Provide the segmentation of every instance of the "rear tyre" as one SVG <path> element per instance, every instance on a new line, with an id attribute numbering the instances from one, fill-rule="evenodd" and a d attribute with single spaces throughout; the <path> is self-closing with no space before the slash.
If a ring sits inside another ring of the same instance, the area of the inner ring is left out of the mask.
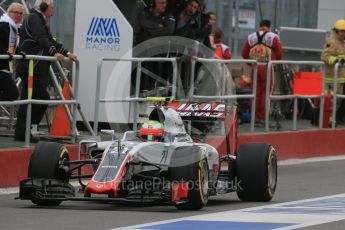
<path id="1" fill-rule="evenodd" d="M 203 208 L 207 204 L 208 200 L 209 180 L 209 171 L 207 159 L 205 155 L 202 152 L 200 148 L 191 148 L 189 152 L 181 151 L 181 152 L 177 150 L 174 154 L 174 160 L 178 161 L 179 153 L 184 152 L 184 159 L 188 153 L 190 158 L 187 162 L 193 162 L 193 163 L 182 165 L 184 166 L 173 167 L 169 169 L 172 181 L 188 181 L 188 193 L 187 202 L 175 204 L 176 208 L 180 210 L 199 210 Z"/>
<path id="2" fill-rule="evenodd" d="M 237 194 L 240 200 L 244 201 L 265 202 L 269 201 L 272 199 L 276 189 L 277 181 L 277 161 L 276 152 L 274 148 L 270 145 L 265 143 L 245 143 L 247 144 L 242 144 L 239 148 L 236 159 L 236 171 L 238 186 Z"/>
<path id="3" fill-rule="evenodd" d="M 69 174 L 59 166 L 62 166 L 64 161 L 69 161 L 69 154 L 66 148 L 62 144 L 50 142 L 39 142 L 34 149 L 30 159 L 28 174 L 28 178 L 47 179 L 51 179 L 60 180 L 65 182 L 69 182 Z M 58 206 L 62 201 L 46 200 L 42 200 L 34 198 L 30 200 L 36 205 L 51 206 Z"/>

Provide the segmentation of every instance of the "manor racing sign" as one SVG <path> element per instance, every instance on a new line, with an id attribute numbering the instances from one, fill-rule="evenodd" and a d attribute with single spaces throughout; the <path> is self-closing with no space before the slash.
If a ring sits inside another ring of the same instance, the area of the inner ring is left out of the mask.
<path id="1" fill-rule="evenodd" d="M 86 43 L 85 48 L 89 50 L 100 51 L 113 51 L 118 52 L 120 49 L 120 45 L 121 39 L 119 30 L 117 22 L 115 18 L 106 18 L 94 17 L 91 21 L 86 37 Z"/>
<path id="2" fill-rule="evenodd" d="M 225 104 L 219 103 L 190 103 L 172 102 L 167 105 L 174 108 L 175 108 L 180 115 L 180 116 L 186 118 L 188 117 L 193 118 L 191 117 L 200 118 L 225 118 L 226 106 Z"/>

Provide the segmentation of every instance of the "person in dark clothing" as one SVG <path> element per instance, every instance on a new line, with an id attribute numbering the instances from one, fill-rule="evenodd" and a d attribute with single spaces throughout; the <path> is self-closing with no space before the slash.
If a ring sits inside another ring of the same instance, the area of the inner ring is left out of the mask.
<path id="1" fill-rule="evenodd" d="M 190 61 L 192 56 L 198 56 L 199 52 L 199 42 L 203 42 L 205 38 L 209 36 L 213 27 L 209 24 L 202 25 L 200 11 L 202 6 L 198 0 L 189 0 L 183 9 L 176 13 L 175 17 L 176 21 L 175 31 L 174 35 L 190 39 L 192 40 L 189 43 L 187 40 L 183 47 L 179 47 L 179 49 L 175 51 L 177 57 L 181 57 L 180 70 L 180 74 L 182 85 L 183 90 L 186 94 L 189 89 L 190 78 L 191 68 Z M 200 64 L 198 64 L 196 68 L 196 74 L 198 70 L 200 65 Z"/>
<path id="2" fill-rule="evenodd" d="M 167 4 L 167 0 L 153 0 L 153 5 L 144 9 L 139 13 L 138 18 L 138 31 L 135 31 L 136 40 L 137 44 L 155 37 L 164 36 L 168 36 L 173 34 L 175 25 L 175 19 L 172 14 L 166 11 Z"/>
<path id="3" fill-rule="evenodd" d="M 211 32 L 209 35 L 210 36 L 205 37 L 204 42 L 203 42 L 206 47 L 212 48 L 212 47 L 214 44 L 214 33 L 216 28 L 217 18 L 216 14 L 213 12 L 209 12 L 203 16 L 207 20 L 202 23 L 206 23 L 204 25 L 208 24 L 212 27 Z"/>
<path id="4" fill-rule="evenodd" d="M 210 24 L 201 25 L 201 20 L 199 15 L 200 11 L 200 2 L 197 0 L 189 0 L 183 10 L 177 13 L 175 17 L 176 19 L 175 36 L 179 36 L 201 41 L 211 33 L 212 27 Z"/>
<path id="5" fill-rule="evenodd" d="M 20 42 L 19 46 L 21 51 L 29 55 L 33 55 L 52 56 L 56 57 L 58 61 L 63 61 L 65 56 L 69 57 L 71 60 L 76 61 L 77 59 L 76 55 L 69 52 L 60 44 L 54 40 L 47 23 L 47 19 L 53 16 L 54 10 L 53 0 L 36 0 L 34 7 L 30 10 L 30 14 L 25 18 L 20 33 Z M 33 92 L 32 99 L 49 100 L 50 98 L 46 88 L 49 82 L 49 74 L 50 62 L 46 61 L 34 61 L 34 69 Z M 17 140 L 24 141 L 25 135 L 26 117 L 27 105 L 20 105 L 15 132 L 15 139 Z M 28 98 L 28 60 L 23 60 L 18 62 L 17 71 L 18 75 L 22 78 L 23 84 L 21 96 L 23 100 Z M 32 105 L 32 124 L 39 124 L 46 110 L 47 105 Z"/>
<path id="6" fill-rule="evenodd" d="M 19 38 L 18 33 L 18 24 L 21 23 L 24 9 L 23 5 L 18 3 L 12 3 L 8 8 L 7 13 L 1 16 L 0 21 L 0 54 L 2 55 L 6 54 L 13 55 L 16 53 L 17 47 L 17 42 Z M 8 60 L 1 59 L 0 62 L 0 101 L 10 101 L 15 100 L 19 97 L 19 93 L 16 85 L 12 75 L 12 63 Z"/>
<path id="7" fill-rule="evenodd" d="M 165 57 L 168 55 L 165 50 L 160 48 L 156 41 L 150 42 L 150 39 L 156 38 L 158 37 L 169 36 L 173 34 L 175 25 L 175 20 L 172 14 L 167 11 L 167 0 L 153 0 L 151 5 L 140 12 L 138 16 L 138 23 L 137 30 L 135 34 L 135 41 L 137 44 L 144 43 L 140 45 L 145 46 L 145 52 L 138 54 L 134 54 L 135 56 L 144 57 Z M 156 80 L 152 76 L 163 78 L 165 78 L 160 80 L 166 81 L 170 73 L 167 73 L 165 70 L 169 69 L 168 63 L 144 62 L 142 67 L 149 71 L 149 73 L 143 74 L 142 77 L 141 90 L 152 90 L 156 88 L 157 84 Z M 168 44 L 170 39 L 166 37 L 162 39 L 164 39 L 164 44 Z M 135 78 L 134 73 L 132 78 Z"/>

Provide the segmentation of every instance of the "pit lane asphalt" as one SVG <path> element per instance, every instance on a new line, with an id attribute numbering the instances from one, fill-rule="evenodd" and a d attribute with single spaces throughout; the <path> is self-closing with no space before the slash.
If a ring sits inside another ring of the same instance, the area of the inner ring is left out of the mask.
<path id="1" fill-rule="evenodd" d="M 143 207 L 118 205 L 102 203 L 84 202 L 64 202 L 60 207 L 46 208 L 32 205 L 30 201 L 13 200 L 18 194 L 4 195 L 0 195 L 0 229 L 16 229 L 20 230 L 49 229 L 53 230 L 58 229 L 78 229 L 82 230 L 95 229 L 108 229 L 134 225 L 183 217 L 245 208 L 298 200 L 345 193 L 345 160 L 331 161 L 279 166 L 278 186 L 274 200 L 268 203 L 246 203 L 239 201 L 235 193 L 226 194 L 210 198 L 207 207 L 200 211 L 179 211 L 173 206 L 168 205 Z M 311 227 L 302 228 L 308 230 L 337 229 L 344 229 L 345 224 L 345 220 Z"/>

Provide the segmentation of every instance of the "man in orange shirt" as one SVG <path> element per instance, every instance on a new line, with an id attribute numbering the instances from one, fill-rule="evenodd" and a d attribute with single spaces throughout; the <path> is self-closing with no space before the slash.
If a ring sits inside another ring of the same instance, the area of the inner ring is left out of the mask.
<path id="1" fill-rule="evenodd" d="M 219 28 L 216 28 L 214 34 L 214 43 L 211 47 L 215 50 L 215 54 L 216 58 L 220 59 L 224 59 L 227 60 L 231 58 L 231 54 L 230 49 L 227 45 L 223 44 L 223 40 L 224 34 L 223 30 Z"/>

